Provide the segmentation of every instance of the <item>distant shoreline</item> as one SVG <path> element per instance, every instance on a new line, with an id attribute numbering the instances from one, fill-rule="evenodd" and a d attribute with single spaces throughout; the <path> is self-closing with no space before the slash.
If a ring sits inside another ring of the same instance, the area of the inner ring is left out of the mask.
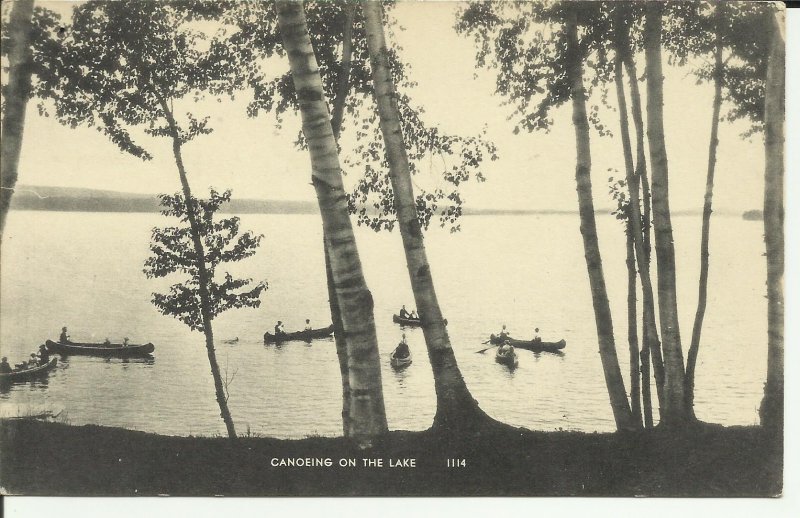
<path id="1" fill-rule="evenodd" d="M 74 188 L 31 186 L 20 185 L 16 189 L 11 204 L 11 210 L 20 211 L 89 212 L 128 213 L 158 213 L 161 209 L 157 195 Z M 231 214 L 319 214 L 318 205 L 312 201 L 234 199 L 221 212 Z M 474 208 L 464 207 L 463 216 L 509 216 L 554 215 L 578 215 L 578 210 L 550 209 L 512 209 Z M 713 212 L 719 216 L 735 216 L 750 220 L 760 219 L 760 211 L 750 210 L 741 212 L 725 210 Z M 701 210 L 672 210 L 672 216 L 700 216 Z M 609 215 L 613 209 L 604 207 L 595 210 L 596 215 Z"/>

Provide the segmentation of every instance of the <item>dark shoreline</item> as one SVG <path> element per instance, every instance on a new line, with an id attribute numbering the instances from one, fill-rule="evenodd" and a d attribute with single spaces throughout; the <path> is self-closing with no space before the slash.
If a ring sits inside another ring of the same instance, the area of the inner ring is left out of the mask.
<path id="1" fill-rule="evenodd" d="M 289 441 L 270 438 L 241 438 L 236 445 L 223 438 L 174 437 L 100 426 L 76 426 L 30 420 L 0 420 L 0 486 L 5 493 L 32 495 L 147 495 L 316 496 L 661 496 L 758 497 L 779 496 L 782 490 L 783 442 L 758 426 L 730 427 L 703 424 L 678 433 L 661 430 L 624 434 L 591 434 L 576 432 L 537 432 L 506 427 L 480 436 L 445 436 L 432 432 L 392 432 L 367 452 L 360 451 L 341 438 L 309 438 Z M 332 467 L 272 467 L 272 459 L 305 458 L 331 459 Z M 388 467 L 389 459 L 415 458 L 417 467 Z M 384 467 L 364 467 L 362 458 L 384 458 Z M 447 468 L 446 458 L 465 458 L 467 467 Z M 338 467 L 339 459 L 357 459 L 357 467 Z"/>

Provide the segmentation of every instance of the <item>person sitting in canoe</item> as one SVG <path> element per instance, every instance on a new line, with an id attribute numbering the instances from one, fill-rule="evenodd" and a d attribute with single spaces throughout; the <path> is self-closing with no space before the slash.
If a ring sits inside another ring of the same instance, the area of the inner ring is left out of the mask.
<path id="1" fill-rule="evenodd" d="M 284 330 L 283 324 L 282 321 L 277 321 L 277 323 L 274 327 L 275 335 L 276 337 L 283 336 L 286 334 Z"/>
<path id="2" fill-rule="evenodd" d="M 402 338 L 400 342 L 394 352 L 394 356 L 399 359 L 403 359 L 408 357 L 410 355 L 410 351 L 406 340 L 406 336 L 403 332 Z"/>
<path id="3" fill-rule="evenodd" d="M 0 374 L 7 374 L 12 372 L 12 369 L 10 365 L 7 360 L 7 357 L 3 357 L 0 361 Z"/>
<path id="4" fill-rule="evenodd" d="M 312 331 L 312 327 L 310 323 L 310 319 L 307 319 L 306 318 L 304 331 L 306 332 L 310 332 Z"/>
<path id="5" fill-rule="evenodd" d="M 419 320 L 419 317 L 416 311 L 414 310 L 413 309 L 410 315 L 410 318 L 413 319 Z"/>
<path id="6" fill-rule="evenodd" d="M 31 353 L 29 359 L 27 363 L 27 368 L 34 368 L 39 366 L 39 357 L 35 354 L 37 353 Z"/>
<path id="7" fill-rule="evenodd" d="M 67 327 L 63 327 L 59 338 L 59 342 L 62 343 L 67 344 L 65 343 L 70 343 L 69 336 L 67 333 Z"/>
<path id="8" fill-rule="evenodd" d="M 534 332 L 533 342 L 535 343 L 539 343 L 541 342 L 541 338 L 539 332 L 539 327 L 535 328 L 535 334 Z"/>
<path id="9" fill-rule="evenodd" d="M 504 340 L 504 346 L 505 344 L 505 340 L 509 337 L 509 333 L 507 330 L 507 326 L 503 323 L 502 328 L 502 329 L 499 334 L 498 337 Z"/>
<path id="10" fill-rule="evenodd" d="M 39 352 L 38 356 L 39 360 L 39 365 L 44 365 L 49 363 L 50 359 L 49 352 L 45 344 L 41 344 L 39 348 Z"/>
<path id="11" fill-rule="evenodd" d="M 128 347 L 129 345 L 129 339 L 128 337 L 124 337 L 122 344 L 123 347 Z"/>
<path id="12" fill-rule="evenodd" d="M 403 305 L 399 313 L 400 318 L 407 319 L 411 317 L 411 316 L 406 309 L 404 305 Z"/>

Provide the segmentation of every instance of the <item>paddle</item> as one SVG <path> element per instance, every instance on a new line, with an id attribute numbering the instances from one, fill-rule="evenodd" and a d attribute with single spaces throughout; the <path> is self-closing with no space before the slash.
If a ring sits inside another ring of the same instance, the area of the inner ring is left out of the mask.
<path id="1" fill-rule="evenodd" d="M 475 352 L 478 353 L 483 353 L 488 350 L 492 348 L 497 347 L 498 343 L 487 348 L 477 351 Z M 485 342 L 484 343 L 484 344 L 488 342 L 489 341 Z"/>

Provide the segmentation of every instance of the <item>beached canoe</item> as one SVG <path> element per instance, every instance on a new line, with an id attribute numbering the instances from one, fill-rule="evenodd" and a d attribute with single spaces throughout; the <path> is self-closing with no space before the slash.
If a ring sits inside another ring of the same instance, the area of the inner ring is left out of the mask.
<path id="1" fill-rule="evenodd" d="M 509 337 L 506 338 L 513 347 L 534 352 L 558 352 L 565 348 L 567 342 L 563 339 L 558 342 L 532 341 L 518 340 Z M 492 334 L 490 337 L 490 341 L 492 344 L 499 345 L 503 343 L 504 339 L 496 335 Z"/>
<path id="2" fill-rule="evenodd" d="M 55 353 L 67 355 L 86 355 L 123 358 L 138 357 L 144 357 L 148 356 L 153 352 L 155 347 L 152 343 L 142 344 L 131 344 L 127 345 L 119 344 L 89 343 L 78 343 L 74 342 L 64 343 L 47 340 L 45 344 L 47 348 L 51 353 Z"/>
<path id="3" fill-rule="evenodd" d="M 393 322 L 402 325 L 400 326 L 415 327 L 421 327 L 422 325 L 421 320 L 417 318 L 404 318 L 399 316 L 395 314 L 393 317 Z M 444 324 L 447 325 L 447 319 L 444 319 Z"/>
<path id="4" fill-rule="evenodd" d="M 501 352 L 501 348 L 498 348 L 495 357 L 496 362 L 500 363 L 512 368 L 518 366 L 518 358 L 516 354 L 512 348 L 506 352 Z"/>
<path id="5" fill-rule="evenodd" d="M 57 365 L 57 358 L 52 358 L 48 363 L 31 368 L 20 370 L 16 370 L 9 373 L 4 373 L 0 374 L 0 382 L 7 382 L 26 381 L 46 374 Z"/>
<path id="6" fill-rule="evenodd" d="M 400 358 L 396 356 L 396 350 L 391 353 L 390 358 L 390 363 L 392 367 L 399 370 L 404 368 L 408 366 L 412 363 L 412 357 L 410 351 L 408 356 L 404 358 Z"/>
<path id="7" fill-rule="evenodd" d="M 318 329 L 313 329 L 309 331 L 300 331 L 288 333 L 278 337 L 268 332 L 264 333 L 264 344 L 275 343 L 280 343 L 290 341 L 305 341 L 309 342 L 314 339 L 330 337 L 334 332 L 334 325 L 327 326 L 329 327 Z"/>

